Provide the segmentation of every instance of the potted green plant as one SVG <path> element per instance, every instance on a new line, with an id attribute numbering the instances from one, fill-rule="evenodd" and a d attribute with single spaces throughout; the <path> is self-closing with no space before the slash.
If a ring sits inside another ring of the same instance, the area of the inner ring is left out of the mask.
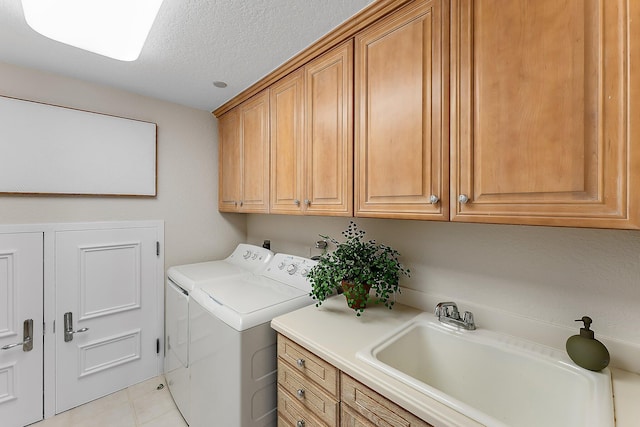
<path id="1" fill-rule="evenodd" d="M 360 316 L 369 302 L 380 303 L 391 309 L 395 302 L 393 295 L 400 292 L 399 283 L 400 274 L 410 276 L 410 269 L 405 269 L 399 261 L 399 253 L 389 246 L 377 243 L 373 240 L 364 240 L 365 231 L 358 228 L 352 220 L 347 229 L 341 233 L 346 240 L 340 242 L 328 236 L 319 235 L 336 245 L 336 249 L 321 255 L 316 266 L 311 269 L 307 276 L 312 286 L 310 296 L 317 300 L 316 306 L 320 306 L 325 299 L 337 292 L 344 292 L 348 305 L 355 310 L 357 316 Z M 373 288 L 375 297 L 369 294 Z"/>

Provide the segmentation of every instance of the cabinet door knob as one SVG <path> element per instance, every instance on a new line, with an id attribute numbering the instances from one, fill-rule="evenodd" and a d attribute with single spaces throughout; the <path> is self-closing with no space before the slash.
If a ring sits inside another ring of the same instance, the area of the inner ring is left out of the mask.
<path id="1" fill-rule="evenodd" d="M 463 194 L 461 194 L 458 199 L 458 200 L 461 204 L 465 204 L 469 202 L 469 199 L 467 195 Z"/>
<path id="2" fill-rule="evenodd" d="M 297 397 L 301 399 L 304 399 L 305 395 L 305 390 L 303 389 L 298 389 L 296 392 Z"/>
<path id="3" fill-rule="evenodd" d="M 436 195 L 431 195 L 429 199 L 430 203 L 433 204 L 437 204 L 439 201 L 440 200 L 438 196 Z"/>
<path id="4" fill-rule="evenodd" d="M 303 368 L 305 365 L 305 360 L 303 359 L 298 359 L 297 358 L 296 363 L 298 367 Z"/>
<path id="5" fill-rule="evenodd" d="M 296 424 L 296 427 L 305 427 L 305 421 L 303 420 L 298 420 Z"/>
<path id="6" fill-rule="evenodd" d="M 243 201 L 240 201 L 240 207 L 244 206 L 243 205 Z"/>
<path id="7" fill-rule="evenodd" d="M 309 199 L 305 199 L 304 202 L 305 205 L 308 206 L 311 204 L 311 203 Z"/>
<path id="8" fill-rule="evenodd" d="M 299 206 L 300 204 L 300 200 L 296 199 L 294 199 L 293 202 L 296 206 Z"/>

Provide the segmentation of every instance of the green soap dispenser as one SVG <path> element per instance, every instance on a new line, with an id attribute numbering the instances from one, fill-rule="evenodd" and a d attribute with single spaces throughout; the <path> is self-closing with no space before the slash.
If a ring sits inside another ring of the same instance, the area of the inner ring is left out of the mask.
<path id="1" fill-rule="evenodd" d="M 591 317 L 585 316 L 575 321 L 579 322 L 582 321 L 585 327 L 580 328 L 580 335 L 571 336 L 566 343 L 566 350 L 571 359 L 578 365 L 586 369 L 594 371 L 599 371 L 608 366 L 610 359 L 610 355 L 604 344 L 594 338 L 594 333 L 590 328 L 592 321 Z"/>

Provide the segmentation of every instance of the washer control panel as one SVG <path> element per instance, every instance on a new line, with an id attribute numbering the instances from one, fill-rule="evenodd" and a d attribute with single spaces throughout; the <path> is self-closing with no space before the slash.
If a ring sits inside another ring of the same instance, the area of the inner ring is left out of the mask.
<path id="1" fill-rule="evenodd" d="M 265 276 L 270 278 L 301 289 L 311 291 L 311 286 L 307 278 L 308 273 L 318 262 L 307 258 L 292 255 L 279 253 L 274 255 L 273 259 L 269 263 L 263 274 Z"/>

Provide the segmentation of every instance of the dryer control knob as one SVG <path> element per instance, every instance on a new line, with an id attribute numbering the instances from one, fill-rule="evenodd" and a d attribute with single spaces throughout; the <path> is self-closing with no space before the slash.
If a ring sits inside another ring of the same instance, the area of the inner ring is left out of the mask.
<path id="1" fill-rule="evenodd" d="M 294 264 L 290 264 L 287 268 L 286 271 L 290 274 L 288 275 L 293 275 L 297 270 L 298 266 Z"/>
<path id="2" fill-rule="evenodd" d="M 285 262 L 283 260 L 278 266 L 278 267 L 281 271 L 285 266 Z"/>
<path id="3" fill-rule="evenodd" d="M 257 252 L 253 254 L 252 259 L 255 260 L 258 258 L 258 254 Z"/>
<path id="4" fill-rule="evenodd" d="M 305 268 L 301 270 L 300 273 L 302 277 L 306 277 L 308 275 L 309 271 L 309 270 Z"/>
<path id="5" fill-rule="evenodd" d="M 249 250 L 248 250 L 244 252 L 243 257 L 244 259 L 248 259 L 251 255 L 251 251 Z"/>

